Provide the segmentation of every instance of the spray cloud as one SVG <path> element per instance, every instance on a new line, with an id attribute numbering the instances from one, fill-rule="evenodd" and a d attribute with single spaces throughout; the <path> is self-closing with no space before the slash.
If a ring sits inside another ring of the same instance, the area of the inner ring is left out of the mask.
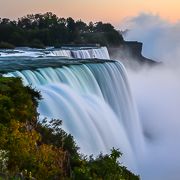
<path id="1" fill-rule="evenodd" d="M 149 58 L 151 58 L 162 63 L 156 67 L 146 68 L 142 67 L 140 71 L 135 71 L 128 69 L 128 73 L 132 91 L 138 110 L 144 134 L 146 150 L 145 156 L 139 159 L 139 168 L 142 179 L 149 180 L 151 179 L 156 180 L 167 180 L 171 179 L 176 180 L 180 179 L 180 171 L 179 173 L 180 165 L 180 143 L 179 139 L 180 135 L 180 85 L 179 81 L 180 73 L 180 23 L 178 22 L 174 24 L 162 19 L 157 15 L 143 13 L 135 17 L 130 19 L 125 23 L 124 27 L 130 29 L 125 38 L 127 40 L 134 40 L 143 42 L 143 55 Z"/>

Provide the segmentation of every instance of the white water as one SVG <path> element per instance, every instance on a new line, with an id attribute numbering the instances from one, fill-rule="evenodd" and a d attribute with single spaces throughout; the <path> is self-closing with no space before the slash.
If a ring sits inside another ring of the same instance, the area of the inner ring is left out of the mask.
<path id="1" fill-rule="evenodd" d="M 58 50 L 50 51 L 48 55 L 51 56 L 60 56 L 65 57 L 72 58 L 71 51 L 69 50 L 65 50 L 62 49 Z"/>
<path id="2" fill-rule="evenodd" d="M 75 138 L 83 153 L 88 154 L 97 154 L 100 152 L 108 153 L 112 147 L 119 148 L 125 154 L 123 158 L 124 164 L 128 166 L 131 170 L 138 172 L 138 164 L 139 154 L 143 157 L 143 139 L 139 120 L 138 119 L 132 98 L 130 93 L 125 71 L 121 63 L 116 62 L 116 63 L 90 64 L 82 65 L 72 65 L 68 67 L 56 68 L 46 68 L 38 69 L 35 71 L 25 70 L 20 72 L 18 71 L 7 74 L 7 76 L 21 76 L 25 84 L 31 84 L 41 91 L 44 98 L 40 104 L 39 109 L 41 116 L 51 118 L 58 118 L 63 120 L 63 125 L 66 131 L 70 132 Z"/>
<path id="3" fill-rule="evenodd" d="M 73 57 L 83 59 L 90 58 L 105 59 L 110 59 L 109 54 L 106 47 L 102 47 L 100 48 L 88 49 L 86 50 L 72 51 Z"/>
<path id="4" fill-rule="evenodd" d="M 84 49 L 74 48 L 66 49 L 62 49 L 51 51 L 49 55 L 56 56 L 63 56 L 71 58 L 86 59 L 95 59 L 93 58 L 102 59 L 110 59 L 108 52 L 106 47 L 102 47 L 98 48 L 88 48 Z"/>
<path id="5" fill-rule="evenodd" d="M 30 48 L 25 48 L 12 50 L 8 50 L 0 51 L 0 57 L 22 57 L 20 56 L 29 57 L 40 57 L 53 56 L 57 56 L 70 58 L 83 59 L 110 59 L 107 48 L 105 47 L 93 48 L 93 47 L 91 48 L 80 48 L 54 49 L 50 49 L 41 50 Z"/>
<path id="6" fill-rule="evenodd" d="M 5 50 L 0 52 L 0 57 L 22 57 L 20 56 L 25 57 L 37 57 L 44 56 L 46 55 L 42 52 L 32 51 L 18 50 Z"/>

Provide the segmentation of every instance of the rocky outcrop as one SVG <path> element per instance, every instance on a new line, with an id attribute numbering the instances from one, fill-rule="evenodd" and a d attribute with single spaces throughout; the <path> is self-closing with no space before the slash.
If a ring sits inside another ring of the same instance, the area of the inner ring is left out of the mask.
<path id="1" fill-rule="evenodd" d="M 142 53 L 143 43 L 135 41 L 124 41 L 120 46 L 116 47 L 108 47 L 109 55 L 110 53 L 110 58 L 113 59 L 120 60 L 125 66 L 127 65 L 134 66 L 136 64 L 145 64 L 152 65 L 156 64 L 156 61 L 147 58 L 142 55 Z"/>

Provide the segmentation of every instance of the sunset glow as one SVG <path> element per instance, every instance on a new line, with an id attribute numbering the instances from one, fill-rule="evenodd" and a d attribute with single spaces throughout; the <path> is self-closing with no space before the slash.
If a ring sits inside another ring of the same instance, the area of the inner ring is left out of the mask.
<path id="1" fill-rule="evenodd" d="M 157 14 L 163 18 L 169 20 L 173 22 L 180 20 L 179 13 L 180 1 L 176 0 L 150 0 L 152 1 L 136 0 L 94 0 L 75 0 L 59 0 L 47 0 L 39 1 L 31 0 L 27 1 L 17 0 L 11 1 L 13 0 L 0 0 L 0 17 L 7 17 L 12 19 L 16 19 L 30 13 L 37 13 L 52 12 L 56 14 L 61 17 L 71 17 L 77 20 L 81 19 L 88 22 L 91 21 L 95 22 L 98 21 L 110 22 L 117 26 L 125 18 L 138 15 L 139 13 L 146 12 Z"/>

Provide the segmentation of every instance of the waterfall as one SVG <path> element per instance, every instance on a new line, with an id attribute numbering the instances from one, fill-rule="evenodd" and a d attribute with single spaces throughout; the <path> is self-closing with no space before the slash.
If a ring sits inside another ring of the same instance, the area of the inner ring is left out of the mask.
<path id="1" fill-rule="evenodd" d="M 103 47 L 99 48 L 94 48 L 79 50 L 72 50 L 72 55 L 74 58 L 87 59 L 91 58 L 92 60 L 92 58 L 103 59 L 110 59 L 108 52 L 106 47 Z"/>
<path id="2" fill-rule="evenodd" d="M 35 70 L 26 70 L 11 72 L 5 76 L 21 77 L 26 85 L 31 85 L 41 91 L 43 99 L 40 103 L 38 110 L 42 117 L 63 119 L 63 126 L 65 130 L 73 135 L 82 152 L 86 154 L 96 154 L 100 152 L 107 153 L 112 147 L 119 148 L 125 154 L 124 159 L 124 163 L 131 169 L 136 170 L 135 158 L 137 158 L 137 151 L 140 152 L 142 148 L 143 144 L 142 134 L 136 111 L 133 105 L 133 101 L 130 92 L 125 70 L 121 63 L 117 62 L 107 62 L 96 64 L 90 63 L 86 64 L 65 66 L 54 68 L 49 67 L 47 68 L 38 68 Z"/>
<path id="3" fill-rule="evenodd" d="M 56 56 L 62 56 L 71 58 L 82 59 L 95 59 L 93 58 L 102 59 L 110 59 L 109 54 L 106 47 L 102 47 L 98 48 L 74 48 L 64 49 L 54 50 L 49 53 L 49 55 Z"/>
<path id="4" fill-rule="evenodd" d="M 63 120 L 63 128 L 68 132 L 73 135 L 78 145 L 83 153 L 88 155 L 92 154 L 96 155 L 101 152 L 105 153 L 109 153 L 111 148 L 118 148 L 125 154 L 123 157 L 123 163 L 133 171 L 138 172 L 138 165 L 139 153 L 142 157 L 144 144 L 141 127 L 138 116 L 135 109 L 128 82 L 126 72 L 123 66 L 120 62 L 109 60 L 109 55 L 106 47 L 96 48 L 87 48 L 69 48 L 56 50 L 52 49 L 46 51 L 42 50 L 41 51 L 28 49 L 28 57 L 21 56 L 22 55 L 19 51 L 13 58 L 13 52 L 9 52 L 11 55 L 0 57 L 0 71 L 4 73 L 4 76 L 21 77 L 25 85 L 30 85 L 41 92 L 43 99 L 40 103 L 38 109 L 41 119 L 46 117 L 49 119 L 55 118 Z M 30 53 L 34 54 L 43 53 L 46 55 L 39 57 L 31 56 Z M 27 52 L 24 49 L 20 51 Z M 19 52 L 21 55 L 18 57 Z"/>
<path id="5" fill-rule="evenodd" d="M 58 50 L 56 50 L 50 51 L 48 55 L 51 56 L 59 56 L 72 58 L 72 55 L 70 50 L 60 49 Z"/>

